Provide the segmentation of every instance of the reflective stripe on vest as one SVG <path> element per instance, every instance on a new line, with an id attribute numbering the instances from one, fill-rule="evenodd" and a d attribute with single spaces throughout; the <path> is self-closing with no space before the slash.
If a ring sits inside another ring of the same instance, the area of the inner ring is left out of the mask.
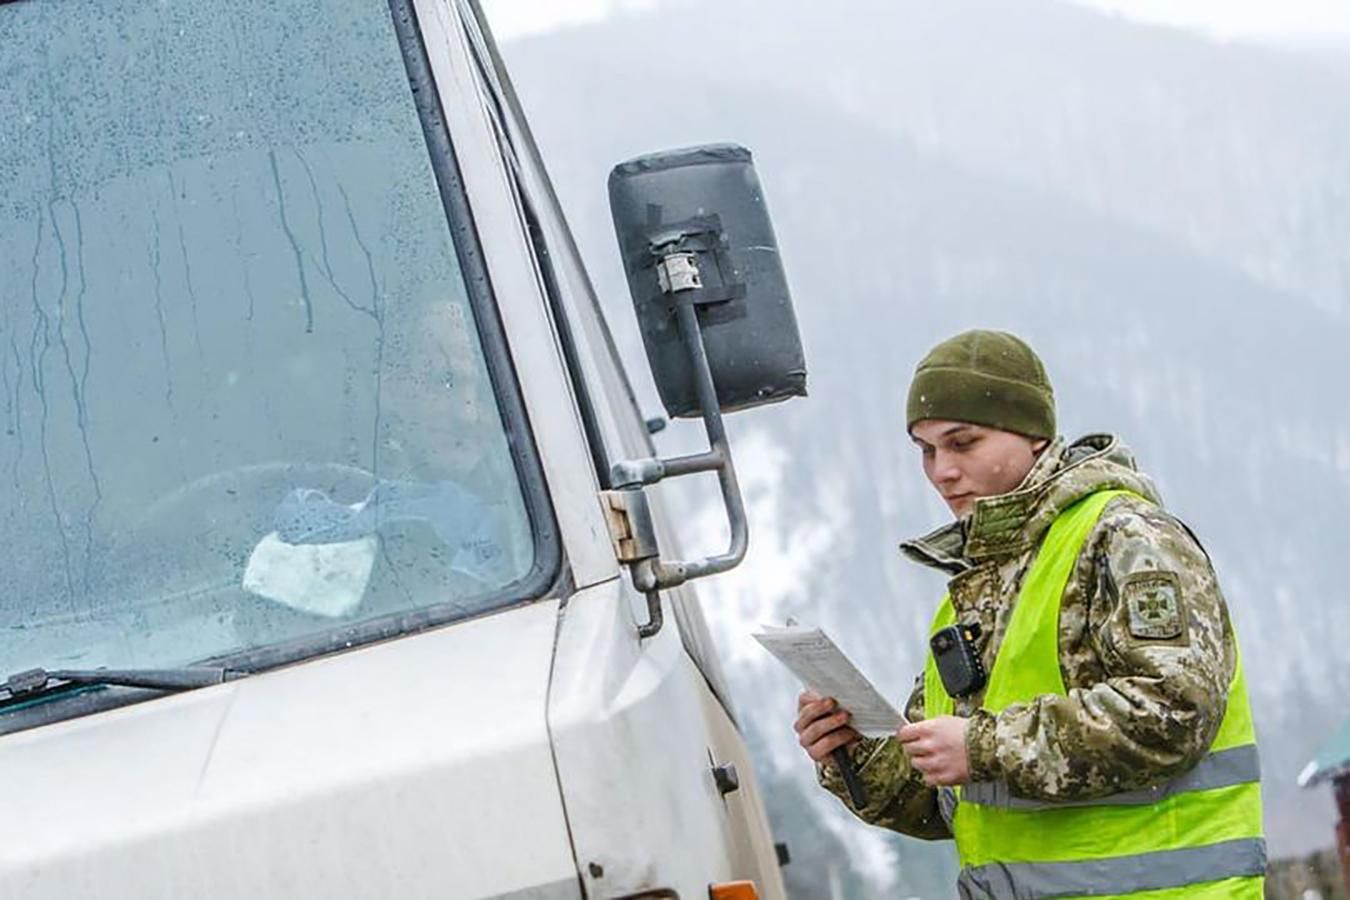
<path id="1" fill-rule="evenodd" d="M 978 782 L 963 786 L 960 802 L 1017 809 L 1039 809 L 1109 805 L 1148 805 L 1175 794 L 1213 789 L 1260 781 L 1259 757 L 1255 744 L 1248 744 L 1206 754 L 1194 768 L 1178 777 L 1160 785 L 1116 794 L 1101 798 L 1077 801 L 1040 801 L 1012 796 L 1005 782 Z"/>
<path id="2" fill-rule="evenodd" d="M 1104 886 L 1119 894 L 1169 889 L 1179 885 L 1213 882 L 1218 890 L 1211 895 L 1217 898 L 1243 897 L 1251 893 L 1252 886 L 1245 883 L 1264 874 L 1267 862 L 1264 842 L 1259 838 L 1233 840 L 1203 847 L 1160 851 L 1130 856 L 1066 862 L 994 863 L 962 870 L 958 880 L 959 895 L 964 898 L 1016 898 L 1020 900 L 1080 896 Z M 1189 898 L 1205 896 L 1188 887 L 1183 895 Z M 1258 884 L 1253 897 L 1262 897 Z"/>
<path id="3" fill-rule="evenodd" d="M 1230 687 L 1226 713 L 1208 754 L 1193 769 L 1164 784 L 1086 801 L 1049 802 L 1013 797 L 1006 784 L 987 781 L 944 792 L 939 803 L 956 839 L 962 865 L 960 886 L 963 897 L 1024 898 L 1123 895 L 1149 898 L 1262 897 L 1265 850 L 1261 834 L 1259 767 L 1240 657 Z M 1059 667 L 1058 630 L 1060 601 L 1086 539 L 1110 501 L 1129 492 L 1105 490 L 1082 499 L 1064 511 L 1051 526 L 1026 576 L 991 671 L 982 706 L 993 712 L 1044 694 L 1067 694 Z M 926 717 L 953 713 L 954 703 L 944 690 L 930 654 L 924 675 Z M 948 596 L 935 616 L 932 632 L 957 621 Z"/>

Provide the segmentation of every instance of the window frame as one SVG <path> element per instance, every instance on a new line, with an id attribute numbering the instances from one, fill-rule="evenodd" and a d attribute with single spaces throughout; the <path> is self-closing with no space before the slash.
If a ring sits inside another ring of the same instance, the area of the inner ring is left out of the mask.
<path id="1" fill-rule="evenodd" d="M 473 30 L 469 43 L 482 89 L 495 100 L 487 111 L 499 131 L 512 175 L 510 180 L 545 290 L 600 488 L 610 489 L 611 464 L 620 460 L 657 455 L 628 371 L 620 357 L 608 322 L 516 90 L 478 0 L 446 0 L 456 5 Z M 692 584 L 666 592 L 684 648 L 727 714 L 735 720 L 726 679 Z M 658 509 L 658 533 L 670 537 Z"/>

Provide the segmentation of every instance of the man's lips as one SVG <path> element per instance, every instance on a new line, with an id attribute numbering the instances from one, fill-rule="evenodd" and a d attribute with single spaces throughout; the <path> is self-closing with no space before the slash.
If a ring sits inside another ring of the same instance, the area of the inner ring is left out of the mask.
<path id="1" fill-rule="evenodd" d="M 970 498 L 973 495 L 969 492 L 950 495 L 944 495 L 944 499 L 946 502 L 951 503 Z"/>

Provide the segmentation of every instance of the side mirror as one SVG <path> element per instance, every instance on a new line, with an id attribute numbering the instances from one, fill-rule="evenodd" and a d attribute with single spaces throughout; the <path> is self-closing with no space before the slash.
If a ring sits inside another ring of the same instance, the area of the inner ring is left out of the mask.
<path id="1" fill-rule="evenodd" d="M 662 402 L 671 417 L 702 416 L 711 448 L 705 452 L 676 458 L 627 460 L 614 464 L 605 501 L 618 558 L 630 567 L 635 586 L 646 593 L 650 620 L 638 630 L 643 638 L 656 634 L 663 624 L 659 590 L 730 569 L 742 562 L 748 545 L 748 526 L 721 414 L 806 394 L 806 368 L 793 309 L 767 210 L 749 151 L 737 145 L 717 144 L 648 155 L 617 165 L 608 179 L 611 212 L 646 351 Z M 730 525 L 730 547 L 724 554 L 691 561 L 660 560 L 643 487 L 671 477 L 700 472 L 717 473 Z"/>
<path id="2" fill-rule="evenodd" d="M 806 369 L 795 316 L 774 233 L 750 151 L 735 144 L 717 144 L 651 154 L 619 164 L 611 172 L 608 185 L 612 217 L 648 359 L 663 404 L 671 417 L 701 416 L 693 367 L 678 326 L 677 306 L 688 304 L 694 308 L 721 412 L 730 412 L 806 394 Z"/>

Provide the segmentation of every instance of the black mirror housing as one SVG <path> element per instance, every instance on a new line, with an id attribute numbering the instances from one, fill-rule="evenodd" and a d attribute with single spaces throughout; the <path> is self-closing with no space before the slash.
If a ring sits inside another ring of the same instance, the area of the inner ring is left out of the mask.
<path id="1" fill-rule="evenodd" d="M 702 416 L 690 359 L 677 324 L 676 305 L 693 303 L 721 411 L 728 412 L 806 395 L 806 367 L 795 316 L 774 233 L 750 151 L 736 144 L 714 144 L 650 154 L 614 166 L 608 183 L 611 212 L 648 359 L 663 404 L 670 417 Z"/>

